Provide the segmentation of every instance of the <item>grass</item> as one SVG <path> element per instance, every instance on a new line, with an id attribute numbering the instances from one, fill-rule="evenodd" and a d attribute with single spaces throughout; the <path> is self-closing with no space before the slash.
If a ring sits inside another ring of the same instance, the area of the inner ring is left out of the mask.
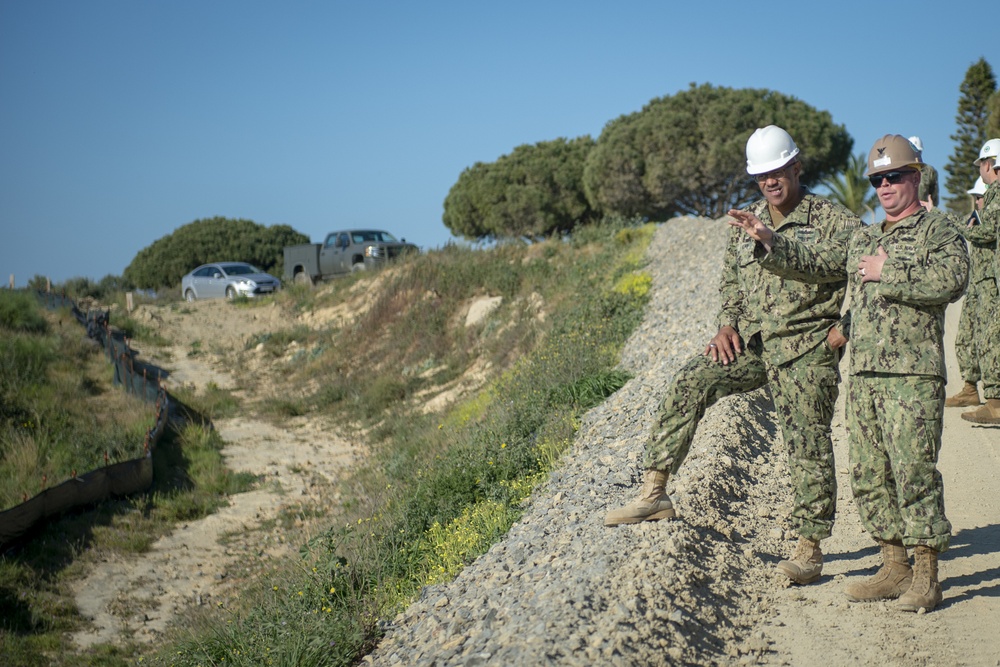
<path id="1" fill-rule="evenodd" d="M 583 230 L 570 239 L 553 239 L 537 247 L 500 246 L 484 252 L 454 247 L 407 260 L 392 274 L 383 274 L 366 311 L 323 354 L 306 362 L 298 373 L 318 388 L 295 409 L 325 413 L 368 433 L 372 452 L 369 464 L 356 472 L 343 490 L 340 520 L 303 544 L 300 562 L 245 590 L 223 612 L 179 633 L 167 648 L 147 655 L 153 665 L 353 665 L 378 643 L 381 623 L 405 607 L 424 586 L 447 580 L 503 536 L 523 510 L 525 501 L 572 443 L 581 414 L 621 387 L 629 376 L 616 368 L 621 348 L 641 318 L 650 283 L 640 264 L 654 227 L 620 222 Z M 478 358 L 489 359 L 495 372 L 485 386 L 441 414 L 423 414 L 415 397 L 444 377 L 460 376 Z M 461 323 L 462 306 L 482 295 L 503 296 L 503 304 L 485 323 L 467 330 Z M 345 282 L 311 300 L 349 298 L 356 286 Z"/>
<path id="2" fill-rule="evenodd" d="M 504 535 L 523 510 L 526 501 L 572 443 L 582 414 L 622 386 L 629 376 L 616 367 L 622 346 L 641 319 L 650 283 L 641 266 L 654 227 L 616 220 L 534 245 L 509 244 L 481 250 L 453 246 L 400 261 L 388 271 L 343 278 L 315 290 L 292 286 L 273 298 L 294 313 L 336 308 L 357 316 L 322 331 L 296 327 L 251 339 L 247 349 L 261 347 L 294 393 L 254 406 L 216 387 L 198 393 L 180 388 L 175 398 L 186 418 L 163 440 L 154 458 L 156 487 L 148 494 L 105 504 L 53 524 L 16 553 L 0 559 L 0 603 L 3 607 L 0 649 L 11 664 L 158 665 L 354 665 L 379 642 L 383 622 L 405 607 L 424 586 L 448 580 Z M 66 634 L 82 624 L 66 592 L 67 582 L 101 558 L 140 551 L 171 526 L 206 515 L 255 480 L 225 470 L 211 419 L 253 409 L 277 421 L 302 414 L 328 417 L 365 440 L 370 458 L 339 488 L 340 505 L 322 527 L 303 529 L 332 509 L 304 501 L 271 524 L 284 538 L 301 544 L 300 558 L 254 574 L 219 605 L 199 608 L 179 623 L 171 636 L 154 646 L 120 642 L 77 655 L 66 644 Z M 443 412 L 427 414 L 420 407 L 446 383 L 468 377 L 473 368 L 486 371 L 482 383 Z M 503 296 L 501 306 L 480 324 L 466 328 L 463 316 L 472 300 L 485 296 Z M 190 349 L 192 356 L 206 353 L 199 344 Z"/>
<path id="3" fill-rule="evenodd" d="M 126 637 L 120 645 L 101 645 L 79 655 L 69 643 L 68 634 L 85 624 L 75 608 L 69 583 L 100 561 L 141 553 L 179 523 L 204 517 L 225 503 L 228 495 L 245 491 L 257 483 L 253 477 L 226 470 L 221 457 L 222 441 L 206 419 L 206 413 L 223 414 L 233 409 L 234 399 L 224 391 L 213 388 L 176 404 L 185 418 L 174 421 L 153 454 L 154 486 L 148 493 L 106 501 L 68 514 L 35 529 L 0 555 L 0 654 L 7 665 L 133 665 L 135 649 Z M 45 313 L 30 295 L 0 290 L 0 397 L 3 410 L 0 420 L 0 488 L 6 503 L 13 504 L 38 490 L 43 475 L 51 485 L 71 475 L 73 469 L 84 472 L 110 461 L 142 455 L 145 431 L 153 424 L 153 407 L 112 386 L 112 371 L 102 351 L 85 340 L 84 331 L 67 312 Z"/>
<path id="4" fill-rule="evenodd" d="M 113 373 L 101 348 L 85 337 L 84 330 L 67 311 L 46 312 L 30 294 L 1 290 L 0 295 L 0 463 L 0 509 L 11 507 L 45 488 L 106 464 L 142 456 L 145 432 L 154 424 L 154 407 L 113 386 Z"/>

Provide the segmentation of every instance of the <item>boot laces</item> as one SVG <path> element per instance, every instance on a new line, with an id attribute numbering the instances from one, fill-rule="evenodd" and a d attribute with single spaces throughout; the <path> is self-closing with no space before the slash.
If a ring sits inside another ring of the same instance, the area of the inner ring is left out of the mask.
<path id="1" fill-rule="evenodd" d="M 800 539 L 791 559 L 793 561 L 798 561 L 809 562 L 814 554 L 814 548 L 811 543 L 804 539 Z"/>

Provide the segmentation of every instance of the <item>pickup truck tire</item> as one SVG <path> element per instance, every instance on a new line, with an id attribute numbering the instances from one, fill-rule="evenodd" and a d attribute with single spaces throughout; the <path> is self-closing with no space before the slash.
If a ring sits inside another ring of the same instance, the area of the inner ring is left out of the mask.
<path id="1" fill-rule="evenodd" d="M 194 292 L 190 289 L 188 289 L 185 293 L 184 297 L 186 301 L 191 302 L 195 301 L 196 299 Z"/>
<path id="2" fill-rule="evenodd" d="M 231 300 L 235 298 L 236 297 L 236 293 L 235 289 L 231 286 L 230 286 L 226 288 L 226 293 L 225 291 L 226 298 Z"/>
<path id="3" fill-rule="evenodd" d="M 354 272 L 363 271 L 367 270 L 367 265 L 363 262 L 358 262 L 353 264 L 351 269 L 353 273 Z"/>
<path id="4" fill-rule="evenodd" d="M 314 285 L 312 277 L 308 273 L 304 271 L 300 271 L 294 275 L 293 281 L 297 284 L 310 286 Z"/>

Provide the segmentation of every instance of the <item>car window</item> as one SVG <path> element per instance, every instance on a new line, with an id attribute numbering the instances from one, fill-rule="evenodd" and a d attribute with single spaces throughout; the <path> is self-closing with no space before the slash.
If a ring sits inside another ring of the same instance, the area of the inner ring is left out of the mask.
<path id="1" fill-rule="evenodd" d="M 197 277 L 209 277 L 212 273 L 214 271 L 214 267 L 210 266 L 205 266 L 195 271 L 193 275 Z"/>
<path id="2" fill-rule="evenodd" d="M 339 235 L 338 241 L 338 245 L 345 248 L 350 245 L 350 240 L 348 235 L 345 233 Z"/>
<path id="3" fill-rule="evenodd" d="M 246 275 L 259 272 L 252 266 L 247 264 L 232 264 L 224 266 L 225 273 L 229 275 Z"/>
<path id="4" fill-rule="evenodd" d="M 379 231 L 381 232 L 376 232 L 377 240 L 383 242 L 396 242 L 397 239 L 390 233 L 383 231 Z"/>

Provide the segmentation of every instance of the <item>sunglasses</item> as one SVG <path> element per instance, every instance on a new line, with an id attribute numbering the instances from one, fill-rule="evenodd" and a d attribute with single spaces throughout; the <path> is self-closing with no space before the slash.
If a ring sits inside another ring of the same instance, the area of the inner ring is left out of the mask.
<path id="1" fill-rule="evenodd" d="M 915 173 L 915 170 L 900 170 L 894 171 L 886 172 L 870 176 L 869 180 L 873 188 L 879 188 L 882 184 L 883 180 L 887 180 L 892 186 L 900 183 L 906 175 Z"/>
<path id="2" fill-rule="evenodd" d="M 785 176 L 789 169 L 797 162 L 792 162 L 778 169 L 766 173 L 754 175 L 754 179 L 759 183 L 763 183 L 769 180 L 777 180 Z"/>

